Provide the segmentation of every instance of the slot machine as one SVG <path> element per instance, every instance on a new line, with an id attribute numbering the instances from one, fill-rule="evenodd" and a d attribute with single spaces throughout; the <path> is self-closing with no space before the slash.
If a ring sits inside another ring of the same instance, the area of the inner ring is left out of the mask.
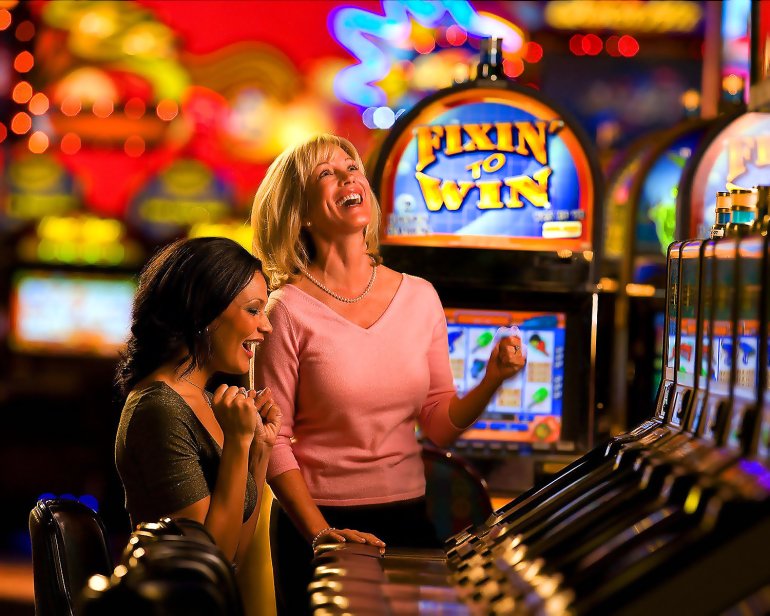
<path id="1" fill-rule="evenodd" d="M 770 133 L 770 113 L 755 111 L 732 117 L 732 121 L 710 135 L 693 155 L 682 176 L 677 201 L 677 237 L 708 237 L 711 227 L 715 221 L 715 200 L 717 192 L 726 190 L 731 186 L 747 188 L 767 183 L 764 143 Z"/>
<path id="2" fill-rule="evenodd" d="M 736 116 L 732 114 L 709 120 L 699 119 L 686 120 L 670 128 L 647 136 L 630 149 L 626 158 L 612 175 L 608 183 L 606 207 L 604 255 L 602 276 L 611 279 L 617 287 L 615 358 L 627 368 L 616 372 L 612 400 L 612 409 L 625 412 L 614 419 L 623 428 L 635 425 L 646 417 L 661 379 L 662 339 L 663 335 L 666 256 L 666 248 L 675 238 L 684 239 L 694 236 L 676 234 L 677 204 L 680 182 L 693 154 Z"/>
<path id="3" fill-rule="evenodd" d="M 371 164 L 372 187 L 379 198 L 384 215 L 382 253 L 388 266 L 429 280 L 437 290 L 446 311 L 452 369 L 458 391 L 463 394 L 481 377 L 499 326 L 518 325 L 528 350 L 528 368 L 505 383 L 484 413 L 457 442 L 454 449 L 474 462 L 494 492 L 511 493 L 527 488 L 541 471 L 561 467 L 592 446 L 597 434 L 597 410 L 604 410 L 608 366 L 607 337 L 600 334 L 601 327 L 611 328 L 611 300 L 597 285 L 601 248 L 598 240 L 602 189 L 599 168 L 588 140 L 571 116 L 537 92 L 501 79 L 479 79 L 436 92 L 399 118 Z"/>

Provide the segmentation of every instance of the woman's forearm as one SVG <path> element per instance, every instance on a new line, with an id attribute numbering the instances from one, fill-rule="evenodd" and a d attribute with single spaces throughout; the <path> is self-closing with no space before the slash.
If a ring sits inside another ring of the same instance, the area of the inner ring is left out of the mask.
<path id="1" fill-rule="evenodd" d="M 281 474 L 273 479 L 270 484 L 281 505 L 293 522 L 295 526 L 310 543 L 317 533 L 329 525 L 313 500 L 305 482 L 299 470 L 295 469 Z"/>
<path id="2" fill-rule="evenodd" d="M 256 485 L 257 496 L 255 508 L 248 520 L 243 524 L 237 549 L 235 559 L 235 563 L 242 563 L 248 551 L 250 543 L 254 536 L 261 508 L 264 491 L 266 471 L 270 455 L 271 448 L 266 448 L 260 455 L 251 455 L 249 462 L 249 471 L 253 477 Z"/>
<path id="3" fill-rule="evenodd" d="M 487 379 L 483 379 L 478 384 L 461 398 L 456 395 L 450 400 L 449 409 L 449 417 L 452 423 L 458 428 L 464 429 L 471 425 L 483 412 L 488 405 L 498 388 L 500 384 Z"/>
<path id="4" fill-rule="evenodd" d="M 249 442 L 229 441 L 225 437 L 215 488 L 211 498 L 204 524 L 214 538 L 218 546 L 230 560 L 234 560 L 241 536 L 243 514 L 245 503 L 245 489 L 247 477 Z"/>

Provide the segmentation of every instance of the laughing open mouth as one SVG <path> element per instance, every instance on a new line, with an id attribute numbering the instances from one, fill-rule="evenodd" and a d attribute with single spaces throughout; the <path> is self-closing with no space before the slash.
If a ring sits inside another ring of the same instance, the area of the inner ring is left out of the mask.
<path id="1" fill-rule="evenodd" d="M 362 196 L 358 193 L 350 193 L 337 201 L 335 205 L 347 207 L 351 207 L 362 203 Z"/>

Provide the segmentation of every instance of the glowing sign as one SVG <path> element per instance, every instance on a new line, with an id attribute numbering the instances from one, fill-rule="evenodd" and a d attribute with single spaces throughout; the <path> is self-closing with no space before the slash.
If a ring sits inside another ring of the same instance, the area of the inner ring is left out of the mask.
<path id="1" fill-rule="evenodd" d="M 703 15 L 698 2 L 684 1 L 630 1 L 626 0 L 614 1 L 609 0 L 593 1 L 565 1 L 561 0 L 547 3 L 545 14 L 546 23 L 553 28 L 576 30 L 598 30 L 605 29 L 623 31 L 652 32 L 693 32 L 701 22 Z"/>
<path id="2" fill-rule="evenodd" d="M 495 248 L 588 250 L 591 246 L 592 213 L 594 190 L 588 159 L 576 135 L 556 111 L 523 91 L 465 88 L 438 99 L 421 110 L 400 130 L 386 164 L 380 188 L 380 198 L 389 214 L 385 241 L 393 244 L 442 245 Z"/>
<path id="3" fill-rule="evenodd" d="M 692 216 L 690 234 L 695 237 L 708 237 L 710 227 L 715 223 L 715 200 L 717 191 L 723 191 L 732 186 L 747 188 L 768 183 L 768 171 L 770 167 L 770 113 L 748 113 L 740 116 L 721 131 L 710 143 L 704 152 L 695 172 L 692 185 L 691 206 Z"/>
<path id="4" fill-rule="evenodd" d="M 502 39 L 504 51 L 515 52 L 522 48 L 523 38 L 521 31 L 512 24 L 490 15 L 478 13 L 467 0 L 443 0 L 432 2 L 425 2 L 421 0 L 382 1 L 383 16 L 360 9 L 347 7 L 339 10 L 331 17 L 334 38 L 360 62 L 339 72 L 335 80 L 335 91 L 339 98 L 353 104 L 365 107 L 385 105 L 388 97 L 381 88 L 373 84 L 385 78 L 391 70 L 391 60 L 371 38 L 378 38 L 387 41 L 407 37 L 413 28 L 411 19 L 423 26 L 435 27 L 447 14 L 465 31 L 475 36 L 484 37 L 494 36 Z"/>

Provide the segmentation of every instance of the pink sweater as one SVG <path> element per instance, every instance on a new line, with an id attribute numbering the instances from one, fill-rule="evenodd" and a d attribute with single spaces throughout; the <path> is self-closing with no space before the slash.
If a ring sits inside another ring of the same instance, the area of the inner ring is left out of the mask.
<path id="1" fill-rule="evenodd" d="M 368 330 L 354 324 L 291 284 L 272 292 L 267 308 L 274 331 L 266 338 L 256 364 L 255 382 L 269 386 L 283 413 L 283 423 L 268 467 L 268 480 L 290 470 L 299 468 L 317 505 L 359 505 L 385 503 L 424 496 L 425 488 L 424 471 L 414 426 L 418 420 L 424 434 L 434 442 L 446 446 L 462 432 L 449 420 L 448 407 L 455 390 L 449 362 L 445 316 L 439 299 L 430 282 L 406 275 L 386 312 Z"/>

